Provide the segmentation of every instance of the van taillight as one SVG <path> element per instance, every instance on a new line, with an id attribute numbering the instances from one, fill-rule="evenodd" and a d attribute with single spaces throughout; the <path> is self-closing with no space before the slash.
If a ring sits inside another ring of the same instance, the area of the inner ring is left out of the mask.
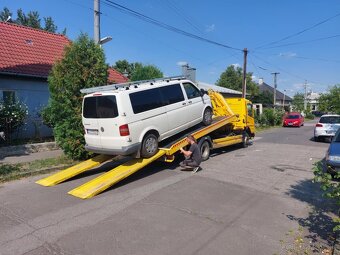
<path id="1" fill-rule="evenodd" d="M 315 125 L 317 126 L 315 127 L 323 127 L 323 125 L 319 123 Z"/>
<path id="2" fill-rule="evenodd" d="M 121 136 L 126 136 L 130 135 L 129 130 L 128 124 L 126 124 L 119 127 L 120 135 Z"/>

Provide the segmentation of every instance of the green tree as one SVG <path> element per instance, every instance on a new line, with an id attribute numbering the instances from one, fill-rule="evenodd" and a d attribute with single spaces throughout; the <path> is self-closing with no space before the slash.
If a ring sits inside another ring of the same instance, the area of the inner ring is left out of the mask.
<path id="1" fill-rule="evenodd" d="M 219 76 L 221 77 L 217 80 L 216 85 L 232 89 L 239 91 L 242 91 L 243 69 L 234 65 L 231 65 L 227 67 L 227 69 Z M 252 81 L 252 73 L 248 72 L 246 76 L 247 84 L 247 94 L 251 95 L 250 96 L 251 101 L 252 100 L 258 95 L 259 89 L 256 83 Z"/>
<path id="2" fill-rule="evenodd" d="M 329 112 L 333 113 L 340 114 L 340 84 L 337 84 L 330 88 L 328 92 L 326 93 L 321 94 L 320 98 L 319 99 L 319 110 L 325 112 Z"/>
<path id="3" fill-rule="evenodd" d="M 56 33 L 57 31 L 57 27 L 51 17 L 45 17 L 43 18 L 44 22 L 44 27 L 41 26 L 41 21 L 39 13 L 36 11 L 31 11 L 26 15 L 21 8 L 17 10 L 17 18 L 12 20 L 15 23 L 19 25 L 26 26 L 38 29 L 44 30 L 49 32 Z M 8 17 L 12 15 L 11 11 L 6 7 L 4 7 L 2 11 L 0 13 L 0 21 L 6 21 Z M 61 33 L 64 35 L 66 34 L 66 29 Z"/>
<path id="4" fill-rule="evenodd" d="M 0 21 L 5 21 L 9 18 L 8 17 L 12 16 L 12 14 L 8 8 L 6 7 L 4 7 L 3 11 L 0 12 Z"/>
<path id="5" fill-rule="evenodd" d="M 53 19 L 50 17 L 44 17 L 45 27 L 44 25 L 44 30 L 49 32 L 56 33 L 57 31 L 57 27 L 54 23 Z"/>
<path id="6" fill-rule="evenodd" d="M 153 65 L 143 65 L 138 63 L 134 65 L 136 66 L 135 67 L 130 79 L 132 81 L 144 80 L 157 78 L 161 78 L 163 77 L 163 73 L 157 67 Z"/>
<path id="7" fill-rule="evenodd" d="M 292 104 L 293 110 L 296 111 L 300 112 L 304 111 L 304 94 L 302 93 L 296 93 L 293 97 Z"/>
<path id="8" fill-rule="evenodd" d="M 50 94 L 50 99 L 47 107 L 43 110 L 42 115 L 45 123 L 53 127 L 55 137 L 56 141 L 66 154 L 74 159 L 82 159 L 89 156 L 84 147 L 83 127 L 81 119 L 81 114 L 82 96 L 79 89 L 96 86 L 107 83 L 108 73 L 108 67 L 105 63 L 105 58 L 103 50 L 92 40 L 86 34 L 81 34 L 70 46 L 66 47 L 64 57 L 53 66 L 52 71 L 48 79 Z"/>
<path id="9" fill-rule="evenodd" d="M 116 61 L 115 66 L 114 64 L 113 68 L 121 73 L 127 73 L 127 76 L 129 79 L 134 71 L 136 63 L 129 63 L 125 58 L 124 60 L 120 60 Z"/>

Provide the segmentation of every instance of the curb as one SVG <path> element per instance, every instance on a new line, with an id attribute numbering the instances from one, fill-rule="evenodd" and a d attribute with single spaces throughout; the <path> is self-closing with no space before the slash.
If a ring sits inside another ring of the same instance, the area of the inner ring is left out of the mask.
<path id="1" fill-rule="evenodd" d="M 18 145 L 14 146 L 0 147 L 0 159 L 5 157 L 17 155 L 17 156 L 22 155 L 26 155 L 32 153 L 47 151 L 56 150 L 60 148 L 56 145 L 56 142 L 46 142 L 44 143 L 38 143 L 32 144 Z"/>

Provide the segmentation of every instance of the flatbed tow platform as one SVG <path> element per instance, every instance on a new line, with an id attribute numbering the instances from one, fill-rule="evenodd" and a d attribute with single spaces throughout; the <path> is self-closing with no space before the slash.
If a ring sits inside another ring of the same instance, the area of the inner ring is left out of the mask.
<path id="1" fill-rule="evenodd" d="M 114 168 L 92 180 L 68 192 L 69 194 L 82 199 L 90 198 L 100 193 L 139 170 L 153 162 L 161 159 L 167 162 L 172 162 L 174 159 L 174 154 L 180 150 L 180 148 L 187 146 L 188 144 L 185 138 L 189 133 L 197 139 L 209 145 L 208 149 L 221 147 L 239 143 L 242 143 L 244 138 L 243 135 L 236 135 L 221 137 L 214 139 L 207 138 L 209 134 L 231 123 L 238 118 L 235 114 L 228 116 L 223 116 L 215 117 L 211 125 L 202 127 L 202 126 L 187 130 L 179 135 L 169 139 L 160 144 L 159 151 L 153 156 L 149 158 L 135 158 L 120 165 Z M 109 160 L 112 160 L 116 156 L 108 155 L 98 155 L 93 158 L 85 161 L 47 177 L 37 181 L 36 183 L 45 186 L 53 186 L 91 169 Z"/>

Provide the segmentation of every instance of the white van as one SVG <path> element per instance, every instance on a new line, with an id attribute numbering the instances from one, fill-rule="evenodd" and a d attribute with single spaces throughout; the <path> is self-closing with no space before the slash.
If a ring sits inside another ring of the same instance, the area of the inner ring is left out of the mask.
<path id="1" fill-rule="evenodd" d="M 86 150 L 100 154 L 117 155 L 129 155 L 133 154 L 138 157 L 150 157 L 157 153 L 158 149 L 158 143 L 163 140 L 195 125 L 201 122 L 205 125 L 210 125 L 212 121 L 212 108 L 209 96 L 198 89 L 190 80 L 182 79 L 173 80 L 169 79 L 164 79 L 151 82 L 147 82 L 122 86 L 118 85 L 116 89 L 107 90 L 103 89 L 98 92 L 89 94 L 84 97 L 83 102 L 82 119 L 85 131 Z"/>

